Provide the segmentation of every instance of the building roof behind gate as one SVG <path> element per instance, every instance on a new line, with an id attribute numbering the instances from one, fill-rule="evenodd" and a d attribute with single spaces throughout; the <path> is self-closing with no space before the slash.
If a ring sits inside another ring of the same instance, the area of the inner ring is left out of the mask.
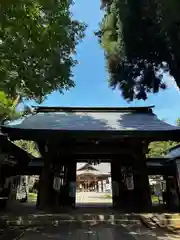
<path id="1" fill-rule="evenodd" d="M 95 165 L 91 165 L 95 170 L 95 171 L 100 173 L 109 174 L 111 171 L 110 163 L 100 163 Z M 87 163 L 83 162 L 85 163 L 77 163 L 77 171 L 81 171 L 81 169 L 85 170 L 87 169 L 83 169 L 86 167 Z"/>

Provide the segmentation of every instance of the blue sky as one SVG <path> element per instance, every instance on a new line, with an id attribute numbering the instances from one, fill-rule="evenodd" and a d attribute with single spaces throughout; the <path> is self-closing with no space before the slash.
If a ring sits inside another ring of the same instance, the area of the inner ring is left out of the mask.
<path id="1" fill-rule="evenodd" d="M 107 83 L 108 75 L 105 67 L 104 54 L 93 32 L 98 29 L 98 24 L 104 14 L 100 11 L 100 0 L 92 0 L 90 1 L 78 0 L 73 7 L 73 12 L 74 18 L 85 22 L 88 26 L 86 32 L 86 36 L 82 43 L 79 44 L 77 48 L 77 55 L 76 57 L 79 63 L 73 70 L 76 87 L 63 95 L 57 92 L 52 93 L 42 105 L 51 106 L 120 106 L 118 107 L 127 106 L 140 106 L 155 105 L 155 112 L 160 119 L 164 119 L 171 124 L 175 124 L 177 117 L 180 117 L 180 105 L 177 103 L 180 99 L 180 93 L 171 83 L 168 89 L 155 95 L 151 95 L 147 101 L 138 101 L 128 104 L 121 96 L 120 91 L 113 91 L 108 86 L 108 81 Z M 169 82 L 168 76 L 165 80 Z"/>

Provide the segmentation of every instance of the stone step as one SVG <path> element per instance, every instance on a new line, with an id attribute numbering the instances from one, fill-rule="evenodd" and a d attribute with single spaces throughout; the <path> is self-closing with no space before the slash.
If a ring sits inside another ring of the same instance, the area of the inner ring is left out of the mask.
<path id="1" fill-rule="evenodd" d="M 165 214 L 141 214 L 140 218 L 143 223 L 148 227 L 152 229 L 154 226 L 158 226 L 158 227 L 166 229 L 171 231 L 178 232 L 180 231 L 180 215 L 179 213 L 177 214 L 163 213 Z"/>
<path id="2" fill-rule="evenodd" d="M 117 215 L 111 214 L 63 214 L 28 214 L 30 215 L 20 216 L 16 216 L 8 215 L 0 216 L 0 220 L 6 223 L 7 225 L 12 226 L 29 226 L 48 225 L 52 225 L 56 226 L 65 223 L 69 223 L 73 222 L 79 224 L 94 224 L 102 222 L 100 223 L 116 224 L 135 222 L 139 221 L 139 215 L 129 214 L 119 214 Z"/>
<path id="3" fill-rule="evenodd" d="M 8 229 L 4 231 L 3 232 L 0 236 L 0 240 L 17 240 L 21 238 L 23 236 L 24 232 L 22 229 Z"/>

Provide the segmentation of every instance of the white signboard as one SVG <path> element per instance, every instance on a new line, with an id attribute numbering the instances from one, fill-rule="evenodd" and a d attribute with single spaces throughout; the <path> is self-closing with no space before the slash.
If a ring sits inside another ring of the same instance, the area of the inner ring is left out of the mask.
<path id="1" fill-rule="evenodd" d="M 131 176 L 126 178 L 126 183 L 128 191 L 129 190 L 133 190 L 134 188 L 134 184 L 133 175 Z"/>
<path id="2" fill-rule="evenodd" d="M 61 190 L 60 189 L 61 184 L 59 183 L 61 183 L 61 179 L 59 177 L 55 177 L 53 183 L 53 188 L 57 191 Z"/>

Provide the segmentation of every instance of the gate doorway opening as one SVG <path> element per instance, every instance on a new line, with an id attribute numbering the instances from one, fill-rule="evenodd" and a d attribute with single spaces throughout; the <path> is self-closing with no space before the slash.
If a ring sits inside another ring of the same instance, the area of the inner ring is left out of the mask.
<path id="1" fill-rule="evenodd" d="M 152 175 L 150 176 L 149 177 L 149 182 L 151 193 L 151 197 L 152 205 L 155 206 L 165 205 L 166 203 L 165 193 L 167 192 L 166 183 L 162 175 Z"/>
<path id="2" fill-rule="evenodd" d="M 111 174 L 111 170 L 110 163 L 100 163 L 95 165 L 93 164 L 82 162 L 84 163 L 77 163 L 76 172 L 76 207 L 112 207 L 112 193 Z"/>
<path id="3" fill-rule="evenodd" d="M 30 208 L 28 207 L 36 208 L 38 191 L 39 187 L 39 175 L 20 175 L 22 176 L 18 176 L 18 181 L 19 179 L 16 189 L 16 202 L 20 204 L 19 206 L 25 208 Z"/>
<path id="4" fill-rule="evenodd" d="M 151 190 L 151 196 L 152 206 L 164 208 L 162 209 L 170 209 L 174 211 L 174 210 L 178 209 L 179 205 L 178 187 L 177 184 L 176 180 L 174 176 L 173 176 L 153 175 L 149 176 L 149 182 Z"/>

